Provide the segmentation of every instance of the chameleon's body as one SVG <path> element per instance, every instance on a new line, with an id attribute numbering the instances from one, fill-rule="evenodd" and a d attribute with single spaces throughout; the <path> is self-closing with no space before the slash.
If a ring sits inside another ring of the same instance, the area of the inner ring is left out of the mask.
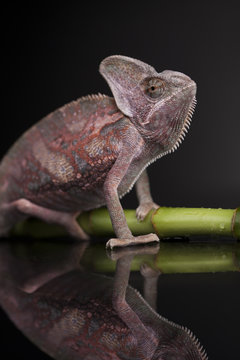
<path id="1" fill-rule="evenodd" d="M 17 262 L 15 264 L 9 252 L 3 252 L 0 247 L 0 304 L 19 330 L 41 349 L 55 359 L 64 360 L 151 360 L 208 360 L 206 355 L 198 341 L 190 331 L 158 315 L 134 288 L 127 286 L 130 262 L 123 258 L 122 268 L 118 267 L 119 275 L 116 280 L 102 275 L 92 274 L 81 270 L 73 269 L 61 275 L 54 274 L 53 269 L 46 273 L 46 261 L 41 265 L 45 271 L 44 276 L 36 271 L 36 285 L 31 278 L 31 291 L 25 289 L 18 283 L 23 271 Z M 118 300 L 113 296 L 114 292 L 119 298 Z M 33 266 L 34 262 L 29 260 L 30 265 Z M 25 270 L 28 274 L 29 270 L 26 265 Z M 60 265 L 58 271 L 62 270 Z"/>
<path id="2" fill-rule="evenodd" d="M 101 64 L 100 71 L 110 85 L 115 99 L 102 95 L 94 95 L 85 97 L 66 105 L 47 116 L 29 130 L 16 142 L 3 159 L 0 168 L 0 235 L 5 235 L 16 222 L 27 216 L 36 216 L 46 221 L 58 223 L 64 226 L 71 235 L 86 240 L 87 236 L 75 221 L 75 217 L 79 212 L 107 205 L 115 232 L 118 238 L 110 240 L 109 245 L 111 246 L 158 240 L 155 234 L 134 238 L 127 225 L 119 198 L 129 191 L 136 181 L 138 198 L 140 204 L 137 210 L 137 216 L 141 221 L 151 209 L 158 207 L 151 198 L 148 180 L 145 169 L 153 161 L 169 152 L 174 151 L 182 140 L 189 124 L 195 102 L 196 84 L 184 74 L 172 71 L 165 71 L 159 74 L 150 66 L 137 60 L 121 56 L 113 56 L 105 59 Z"/>
<path id="3" fill-rule="evenodd" d="M 2 187 L 5 181 L 7 185 L 5 191 L 1 193 L 1 200 L 11 202 L 19 198 L 27 199 L 34 203 L 46 208 L 67 212 L 76 212 L 80 210 L 86 210 L 105 205 L 103 186 L 106 176 L 113 165 L 120 151 L 125 133 L 130 132 L 132 127 L 130 122 L 117 108 L 113 99 L 103 95 L 96 95 L 80 99 L 64 106 L 43 119 L 29 130 L 16 142 L 2 162 L 1 167 L 1 173 Z M 129 188 L 129 179 L 127 184 L 121 187 L 120 193 L 123 194 Z"/>

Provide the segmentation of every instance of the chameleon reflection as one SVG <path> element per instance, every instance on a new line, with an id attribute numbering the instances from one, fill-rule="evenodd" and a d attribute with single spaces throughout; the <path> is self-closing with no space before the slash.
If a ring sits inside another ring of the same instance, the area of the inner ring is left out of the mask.
<path id="1" fill-rule="evenodd" d="M 128 283 L 132 258 L 138 251 L 153 251 L 153 247 L 145 250 L 137 249 L 131 251 L 130 255 L 120 256 L 117 260 L 114 279 L 100 274 L 95 274 L 85 271 L 78 263 L 86 245 L 79 244 L 64 248 L 58 257 L 54 259 L 45 252 L 42 256 L 33 262 L 30 256 L 25 258 L 17 256 L 13 246 L 3 242 L 0 247 L 0 304 L 9 317 L 17 327 L 24 334 L 43 351 L 55 359 L 114 360 L 122 359 L 141 360 L 145 359 L 160 360 L 207 360 L 207 355 L 191 331 L 161 317 L 154 309 L 154 296 L 159 273 L 145 265 L 140 269 L 145 283 L 144 287 L 149 303 L 132 287 Z"/>

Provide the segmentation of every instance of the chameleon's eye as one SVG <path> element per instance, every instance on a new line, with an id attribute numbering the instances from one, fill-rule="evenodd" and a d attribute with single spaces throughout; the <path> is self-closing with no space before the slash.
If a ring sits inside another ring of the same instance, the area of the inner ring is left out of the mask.
<path id="1" fill-rule="evenodd" d="M 160 97 L 163 93 L 164 87 L 164 82 L 160 79 L 156 78 L 152 78 L 154 79 L 147 80 L 144 87 L 145 88 L 145 92 L 147 96 L 153 99 L 156 99 Z"/>

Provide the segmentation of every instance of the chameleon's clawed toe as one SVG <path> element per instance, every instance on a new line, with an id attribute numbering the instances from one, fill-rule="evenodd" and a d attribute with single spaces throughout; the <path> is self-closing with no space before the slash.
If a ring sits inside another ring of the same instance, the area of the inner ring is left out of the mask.
<path id="1" fill-rule="evenodd" d="M 156 209 L 160 206 L 154 203 L 149 201 L 150 202 L 147 202 L 140 204 L 136 210 L 136 216 L 138 220 L 139 221 L 143 221 L 144 219 L 147 215 L 152 209 Z"/>
<path id="2" fill-rule="evenodd" d="M 112 261 L 116 261 L 124 257 L 128 256 L 147 255 L 156 255 L 159 251 L 160 247 L 159 243 L 153 243 L 155 244 L 150 243 L 149 245 L 145 244 L 137 246 L 117 247 L 113 249 L 109 250 L 107 250 L 107 255 Z"/>
<path id="3" fill-rule="evenodd" d="M 110 248 L 112 249 L 116 247 L 122 247 L 136 245 L 140 245 L 149 243 L 154 242 L 159 242 L 159 239 L 157 235 L 152 233 L 150 234 L 144 235 L 128 238 L 111 238 L 106 244 L 106 248 Z"/>

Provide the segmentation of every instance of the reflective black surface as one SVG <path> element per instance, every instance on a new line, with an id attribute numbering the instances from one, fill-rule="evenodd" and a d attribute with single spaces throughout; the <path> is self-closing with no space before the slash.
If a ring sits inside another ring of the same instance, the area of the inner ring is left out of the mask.
<path id="1" fill-rule="evenodd" d="M 157 281 L 157 309 L 158 313 L 174 322 L 187 327 L 197 336 L 206 350 L 210 359 L 238 359 L 240 350 L 239 339 L 239 305 L 240 301 L 239 280 L 239 243 L 194 244 L 187 242 L 182 243 L 176 242 L 162 242 L 160 251 L 154 255 L 154 247 L 150 247 L 149 254 L 146 253 L 146 248 L 138 248 L 132 262 L 132 270 L 129 283 L 143 294 L 144 290 L 144 280 L 139 270 L 142 264 L 160 269 L 161 273 Z M 34 242 L 29 240 L 25 242 L 2 242 L 0 248 L 0 276 L 2 289 L 11 276 L 17 287 L 29 293 L 33 292 L 39 287 L 64 273 L 68 273 L 77 268 L 86 272 L 103 273 L 109 276 L 113 276 L 117 258 L 119 258 L 119 251 L 107 255 L 104 243 L 91 243 L 91 245 L 81 245 L 68 241 Z M 15 327 L 2 310 L 1 312 L 1 351 L 5 359 L 15 356 L 26 358 L 47 359 L 50 358 L 30 342 Z M 125 250 L 129 256 L 129 251 L 135 253 L 135 248 Z"/>

